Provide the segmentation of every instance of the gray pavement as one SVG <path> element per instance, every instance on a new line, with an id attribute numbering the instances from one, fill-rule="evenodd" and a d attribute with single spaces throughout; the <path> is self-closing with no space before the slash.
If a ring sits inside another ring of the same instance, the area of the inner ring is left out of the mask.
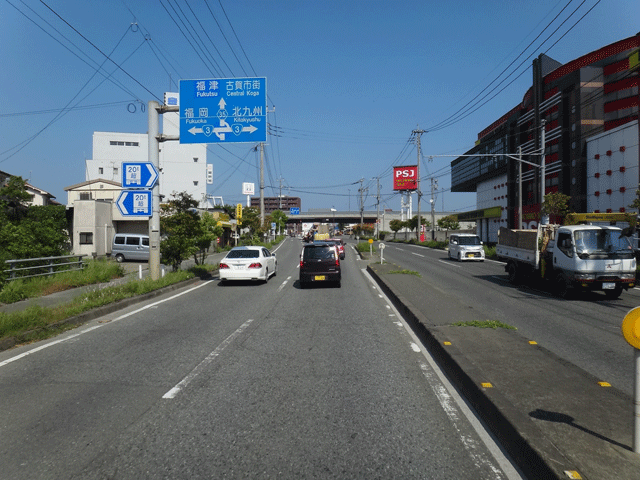
<path id="1" fill-rule="evenodd" d="M 511 330 L 452 326 L 453 322 L 482 321 L 473 310 L 461 307 L 456 311 L 457 302 L 419 277 L 387 273 L 399 267 L 391 264 L 369 263 L 368 271 L 419 335 L 450 378 L 529 479 L 640 479 L 640 455 L 633 453 L 634 403 L 632 398 L 611 387 L 601 386 L 596 378 Z"/>
<path id="2" fill-rule="evenodd" d="M 413 275 L 387 274 L 397 266 L 390 264 L 369 263 L 367 269 L 418 334 L 450 378 L 529 479 L 640 479 L 640 456 L 632 451 L 634 418 L 633 399 L 612 387 L 601 387 L 596 378 L 511 330 L 451 326 L 453 322 L 479 320 L 474 311 L 463 308 L 456 309 L 456 302 L 420 278 Z M 48 307 L 67 302 L 87 289 L 102 286 L 91 286 L 0 307 L 0 311 L 23 309 L 34 303 Z M 80 316 L 75 322 L 80 323 L 123 307 L 121 303 Z M 123 264 L 130 273 L 118 282 L 138 277 L 138 264 Z M 0 341 L 0 350 L 11 347 L 10 343 Z M 206 263 L 215 263 L 220 259 L 211 255 Z M 149 273 L 144 263 L 143 276 Z M 143 299 L 138 298 L 127 301 L 132 303 Z"/>

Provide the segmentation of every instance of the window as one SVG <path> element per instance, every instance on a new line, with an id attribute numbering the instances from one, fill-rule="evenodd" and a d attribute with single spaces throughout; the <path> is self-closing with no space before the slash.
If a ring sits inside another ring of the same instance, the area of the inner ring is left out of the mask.
<path id="1" fill-rule="evenodd" d="M 113 174 L 116 178 L 117 177 L 119 173 L 118 174 L 119 170 L 118 167 L 114 167 L 113 170 Z"/>
<path id="2" fill-rule="evenodd" d="M 79 243 L 82 245 L 93 245 L 93 233 L 89 232 L 80 232 L 79 237 Z"/>
<path id="3" fill-rule="evenodd" d="M 198 161 L 198 157 L 193 157 L 194 164 L 195 163 L 199 162 Z"/>
<path id="4" fill-rule="evenodd" d="M 104 172 L 104 168 L 103 167 L 99 167 L 98 172 L 101 176 Z"/>
<path id="5" fill-rule="evenodd" d="M 80 200 L 91 200 L 91 193 L 89 192 L 81 192 L 80 195 Z"/>
<path id="6" fill-rule="evenodd" d="M 197 186 L 198 185 L 198 181 L 193 181 L 194 186 Z"/>
<path id="7" fill-rule="evenodd" d="M 133 236 L 131 237 L 126 237 L 126 245 L 140 246 L 140 238 L 138 237 Z"/>

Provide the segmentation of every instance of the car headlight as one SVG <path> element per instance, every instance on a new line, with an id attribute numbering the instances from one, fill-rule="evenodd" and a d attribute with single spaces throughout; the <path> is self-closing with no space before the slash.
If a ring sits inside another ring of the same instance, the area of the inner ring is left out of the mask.
<path id="1" fill-rule="evenodd" d="M 586 281 L 591 280 L 591 281 L 595 280 L 596 276 L 594 273 L 576 273 L 573 277 L 577 280 L 581 280 Z"/>

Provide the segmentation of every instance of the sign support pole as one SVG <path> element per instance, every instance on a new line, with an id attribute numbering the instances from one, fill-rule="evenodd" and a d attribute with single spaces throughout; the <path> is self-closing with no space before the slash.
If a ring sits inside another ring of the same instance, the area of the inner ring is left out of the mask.
<path id="1" fill-rule="evenodd" d="M 152 190 L 152 215 L 149 221 L 149 240 L 150 246 L 149 253 L 149 272 L 151 280 L 158 280 L 160 277 L 160 211 L 159 182 L 156 183 Z M 148 102 L 148 154 L 149 162 L 151 162 L 159 172 L 159 103 L 153 100 Z"/>

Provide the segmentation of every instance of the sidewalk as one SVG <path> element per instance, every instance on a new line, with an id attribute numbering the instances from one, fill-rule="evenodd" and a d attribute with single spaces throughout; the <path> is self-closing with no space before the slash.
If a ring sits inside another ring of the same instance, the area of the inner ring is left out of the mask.
<path id="1" fill-rule="evenodd" d="M 604 388 L 592 376 L 511 330 L 451 326 L 453 322 L 483 321 L 473 309 L 457 307 L 455 300 L 415 275 L 389 274 L 390 270 L 398 269 L 396 265 L 370 263 L 367 269 L 403 315 L 413 326 L 451 380 L 464 395 L 529 479 L 559 479 L 578 478 L 594 480 L 625 479 L 640 479 L 640 455 L 633 453 L 634 403 L 632 398 L 611 387 Z"/>

